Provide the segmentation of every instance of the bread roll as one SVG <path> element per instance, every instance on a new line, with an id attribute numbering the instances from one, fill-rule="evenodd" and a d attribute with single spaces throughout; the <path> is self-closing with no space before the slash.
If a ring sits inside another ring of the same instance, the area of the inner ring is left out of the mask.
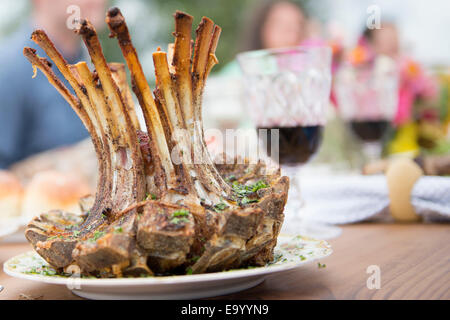
<path id="1" fill-rule="evenodd" d="M 21 204 L 23 196 L 24 191 L 22 186 L 18 178 L 8 171 L 0 170 L 0 220 L 2 220 L 16 217 L 20 215 Z"/>
<path id="2" fill-rule="evenodd" d="M 79 199 L 91 193 L 88 183 L 81 178 L 73 174 L 62 173 L 55 171 L 44 171 L 34 175 L 25 189 L 25 193 L 22 206 L 22 214 L 25 219 L 30 219 L 40 214 L 51 210 L 58 209 L 73 213 L 81 213 L 79 203 Z"/>

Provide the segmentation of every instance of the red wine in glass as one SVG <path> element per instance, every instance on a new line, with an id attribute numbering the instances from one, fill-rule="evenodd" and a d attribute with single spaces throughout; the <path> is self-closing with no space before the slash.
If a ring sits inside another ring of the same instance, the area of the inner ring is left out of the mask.
<path id="1" fill-rule="evenodd" d="M 364 121 L 354 120 L 350 122 L 350 126 L 354 134 L 364 142 L 376 142 L 382 139 L 389 126 L 389 120 L 368 120 Z"/>
<path id="2" fill-rule="evenodd" d="M 278 160 L 280 165 L 298 165 L 307 163 L 317 152 L 322 140 L 323 132 L 323 126 L 319 125 L 315 125 L 311 126 L 279 127 L 258 127 L 258 129 L 267 129 L 267 154 L 271 156 L 270 152 L 271 148 L 271 140 L 272 130 L 277 129 L 279 130 L 279 155 Z"/>

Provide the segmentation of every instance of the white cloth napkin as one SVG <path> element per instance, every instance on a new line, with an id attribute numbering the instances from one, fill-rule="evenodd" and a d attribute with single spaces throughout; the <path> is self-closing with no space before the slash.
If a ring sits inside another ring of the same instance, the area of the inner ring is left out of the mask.
<path id="1" fill-rule="evenodd" d="M 365 176 L 361 175 L 353 175 L 351 176 L 329 176 L 321 178 L 313 177 L 305 177 L 300 180 L 301 195 L 305 204 L 299 214 L 301 219 L 333 224 L 341 224 L 380 219 L 390 219 L 388 189 L 386 179 L 384 175 Z M 422 176 L 415 184 L 411 193 L 411 202 L 417 213 L 422 216 L 425 221 L 450 221 L 450 177 Z"/>

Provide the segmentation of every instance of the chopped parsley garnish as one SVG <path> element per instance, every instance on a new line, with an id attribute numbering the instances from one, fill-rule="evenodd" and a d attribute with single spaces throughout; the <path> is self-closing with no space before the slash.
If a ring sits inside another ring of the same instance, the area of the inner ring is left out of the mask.
<path id="1" fill-rule="evenodd" d="M 250 187 L 252 187 L 252 192 L 255 192 L 261 189 L 269 187 L 268 183 L 267 185 L 263 180 L 261 180 L 259 181 Z"/>
<path id="2" fill-rule="evenodd" d="M 123 228 L 119 226 L 120 227 L 115 227 L 114 230 L 115 233 L 122 233 L 123 232 Z"/>
<path id="3" fill-rule="evenodd" d="M 224 210 L 228 208 L 229 206 L 223 202 L 221 202 L 215 205 L 214 206 L 214 210 L 219 213 Z"/>
<path id="4" fill-rule="evenodd" d="M 151 193 L 147 193 L 146 196 L 145 200 L 155 200 L 157 199 L 156 195 L 155 195 Z"/>
<path id="5" fill-rule="evenodd" d="M 232 182 L 236 180 L 236 176 L 235 175 L 231 175 L 225 178 L 226 183 L 227 182 Z"/>
<path id="6" fill-rule="evenodd" d="M 189 222 L 189 219 L 184 217 L 178 218 L 179 217 L 175 217 L 170 220 L 170 223 L 175 224 L 179 224 L 180 222 L 187 223 Z"/>
<path id="7" fill-rule="evenodd" d="M 80 231 L 75 230 L 74 232 L 73 230 L 73 235 L 74 237 L 78 237 L 80 233 Z"/>
<path id="8" fill-rule="evenodd" d="M 189 216 L 189 211 L 185 209 L 181 209 L 176 211 L 172 213 L 173 217 L 185 217 Z"/>
<path id="9" fill-rule="evenodd" d="M 105 235 L 105 232 L 101 231 L 97 231 L 99 230 L 95 231 L 93 237 L 89 239 L 90 242 L 94 242 L 97 241 L 97 240 Z"/>
<path id="10" fill-rule="evenodd" d="M 188 218 L 190 214 L 190 213 L 188 210 L 184 209 L 179 209 L 181 210 L 174 211 L 171 218 L 170 223 L 175 224 L 184 223 L 188 223 L 190 220 Z"/>
<path id="11" fill-rule="evenodd" d="M 251 199 L 245 196 L 245 198 L 244 196 L 240 202 L 242 205 L 253 203 L 259 202 L 258 201 L 258 199 Z"/>
<path id="12" fill-rule="evenodd" d="M 25 272 L 25 273 L 30 274 L 36 274 L 48 276 L 52 276 L 57 275 L 57 271 L 48 266 L 44 265 L 43 265 L 39 267 L 33 267 Z"/>
<path id="13" fill-rule="evenodd" d="M 193 256 L 190 260 L 195 263 L 196 262 L 199 260 L 200 256 Z"/>
<path id="14" fill-rule="evenodd" d="M 233 182 L 232 187 L 234 192 L 238 199 L 236 200 L 238 201 L 240 205 L 245 205 L 251 203 L 255 203 L 259 201 L 255 196 L 256 192 L 261 189 L 267 188 L 270 186 L 262 180 L 259 181 L 251 185 L 246 185 L 240 184 L 236 181 Z"/>
<path id="15" fill-rule="evenodd" d="M 326 266 L 326 264 L 321 264 L 319 261 L 318 266 L 319 269 L 327 267 Z"/>
<path id="16" fill-rule="evenodd" d="M 186 274 L 188 275 L 192 275 L 193 273 L 193 271 L 191 267 L 188 267 L 186 270 Z"/>
<path id="17" fill-rule="evenodd" d="M 244 197 L 252 194 L 256 192 L 261 189 L 269 187 L 270 186 L 263 181 L 261 180 L 252 185 L 243 185 L 238 183 L 237 181 L 233 182 L 232 187 L 234 191 L 237 195 L 239 197 Z"/>

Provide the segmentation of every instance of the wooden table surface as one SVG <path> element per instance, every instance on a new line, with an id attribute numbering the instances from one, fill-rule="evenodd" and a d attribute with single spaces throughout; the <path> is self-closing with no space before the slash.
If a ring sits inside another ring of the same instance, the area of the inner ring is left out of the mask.
<path id="1" fill-rule="evenodd" d="M 271 276 L 258 286 L 242 292 L 221 297 L 223 299 L 450 299 L 450 224 L 415 224 L 411 225 L 391 224 L 358 224 L 343 226 L 343 235 L 329 241 L 333 248 L 334 254 L 320 262 L 327 266 L 319 269 L 317 264 L 309 265 L 297 270 L 278 275 Z M 63 286 L 50 285 L 11 278 L 0 270 L 0 285 L 4 287 L 0 295 L 0 299 L 17 299 L 24 296 L 45 299 L 80 299 Z M 0 243 L 0 265 L 9 258 L 30 249 L 30 245 L 23 243 Z M 368 289 L 367 280 L 372 274 L 367 273 L 367 268 L 372 265 L 379 266 L 381 273 L 381 289 Z"/>

